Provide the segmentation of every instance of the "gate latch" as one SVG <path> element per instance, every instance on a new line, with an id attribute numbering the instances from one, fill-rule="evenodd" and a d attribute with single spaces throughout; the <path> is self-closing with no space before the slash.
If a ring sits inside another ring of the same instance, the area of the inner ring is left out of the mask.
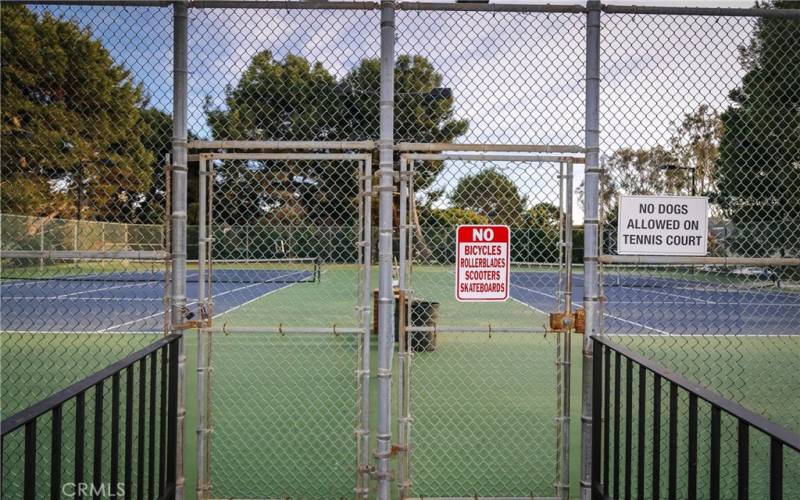
<path id="1" fill-rule="evenodd" d="M 571 327 L 575 333 L 585 333 L 585 311 L 581 307 L 572 313 L 562 312 L 552 312 L 549 316 L 549 326 L 552 331 L 561 332 L 567 331 Z"/>

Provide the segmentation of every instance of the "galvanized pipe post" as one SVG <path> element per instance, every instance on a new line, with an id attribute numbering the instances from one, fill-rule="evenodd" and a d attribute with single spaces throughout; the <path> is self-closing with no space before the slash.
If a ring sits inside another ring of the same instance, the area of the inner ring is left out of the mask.
<path id="1" fill-rule="evenodd" d="M 394 307 L 392 284 L 392 215 L 394 170 L 393 165 L 394 72 L 395 16 L 395 4 L 393 0 L 382 0 L 381 6 L 380 117 L 379 166 L 379 238 L 378 361 L 378 408 L 376 457 L 377 461 L 378 495 L 379 500 L 389 500 L 391 479 L 390 468 L 391 444 L 391 402 Z"/>
<path id="2" fill-rule="evenodd" d="M 361 393 L 361 419 L 359 433 L 360 441 L 357 486 L 356 496 L 365 499 L 369 498 L 370 469 L 369 464 L 370 402 L 371 337 L 372 323 L 372 314 L 376 314 L 372 309 L 372 170 L 372 160 L 369 156 L 362 164 L 363 194 L 360 198 L 363 225 L 361 235 L 362 239 L 362 264 L 364 268 L 364 273 L 362 313 L 362 345 L 360 373 Z"/>
<path id="3" fill-rule="evenodd" d="M 587 500 L 591 499 L 592 443 L 592 335 L 599 333 L 598 227 L 599 223 L 599 179 L 602 170 L 599 161 L 599 128 L 600 63 L 601 1 L 591 0 L 587 2 L 586 53 L 586 72 L 585 93 L 586 99 L 585 134 L 586 166 L 585 170 L 584 243 L 584 289 L 585 333 L 583 342 L 582 369 L 581 461 L 581 499 Z"/>
<path id="4" fill-rule="evenodd" d="M 200 500 L 206 498 L 207 479 L 206 474 L 206 446 L 208 430 L 207 416 L 205 411 L 207 394 L 206 377 L 208 368 L 205 347 L 205 340 L 208 330 L 203 312 L 206 300 L 206 289 L 205 285 L 207 246 L 206 219 L 208 198 L 207 193 L 207 182 L 208 160 L 201 156 L 199 163 L 199 199 L 198 222 L 198 303 L 200 311 L 200 325 L 197 330 L 196 375 L 196 410 L 197 414 L 196 447 L 196 497 Z"/>
<path id="5" fill-rule="evenodd" d="M 171 318 L 171 333 L 182 333 L 174 328 L 183 322 L 184 312 L 186 305 L 186 238 L 187 226 L 187 110 L 188 6 L 186 1 L 178 1 L 173 4 L 173 126 L 171 175 L 172 181 L 172 212 L 171 216 L 172 230 L 171 239 L 172 243 L 171 254 L 172 265 Z M 183 499 L 185 483 L 183 450 L 184 440 L 186 356 L 183 339 L 179 340 L 177 404 L 178 410 L 176 464 L 176 499 Z"/>
<path id="6" fill-rule="evenodd" d="M 573 309 L 573 273 L 572 264 L 573 242 L 573 175 L 574 167 L 573 163 L 567 163 L 565 179 L 565 231 L 564 236 L 565 270 L 566 274 L 565 285 L 565 310 L 567 314 L 567 328 L 565 335 L 562 370 L 563 374 L 563 410 L 562 414 L 563 430 L 562 436 L 563 442 L 563 466 L 562 470 L 563 486 L 562 493 L 564 498 L 570 498 L 570 459 L 571 387 L 571 343 L 574 330 Z"/>

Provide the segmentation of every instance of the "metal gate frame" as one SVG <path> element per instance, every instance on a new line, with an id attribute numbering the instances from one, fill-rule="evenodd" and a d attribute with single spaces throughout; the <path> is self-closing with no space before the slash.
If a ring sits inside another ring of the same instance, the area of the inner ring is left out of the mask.
<path id="1" fill-rule="evenodd" d="M 527 154 L 526 152 L 584 153 L 581 146 L 527 146 L 428 144 L 400 144 L 400 150 L 427 150 L 432 152 L 425 153 L 403 152 L 400 157 L 399 186 L 399 282 L 400 310 L 407 309 L 406 313 L 399 313 L 400 331 L 398 342 L 397 422 L 398 434 L 396 473 L 399 497 L 408 498 L 412 483 L 410 475 L 412 443 L 411 438 L 412 423 L 410 386 L 413 355 L 406 342 L 407 334 L 421 330 L 428 331 L 428 327 L 415 327 L 405 324 L 405 318 L 411 315 L 411 302 L 405 299 L 413 296 L 412 281 L 413 240 L 411 231 L 416 226 L 408 220 L 409 213 L 414 210 L 413 195 L 413 174 L 416 161 L 428 160 L 503 161 L 516 162 L 559 163 L 559 267 L 555 310 L 551 315 L 551 330 L 533 326 L 529 328 L 455 327 L 434 327 L 434 333 L 448 331 L 502 333 L 556 333 L 556 401 L 557 413 L 555 425 L 556 443 L 555 498 L 568 499 L 570 486 L 570 447 L 571 337 L 575 330 L 575 317 L 573 313 L 572 292 L 573 167 L 576 163 L 585 164 L 583 156 L 560 156 L 541 154 Z M 553 318 L 562 322 L 561 328 L 553 328 Z M 489 153 L 469 152 L 474 150 L 488 151 Z"/>
<path id="2" fill-rule="evenodd" d="M 199 168 L 198 264 L 198 291 L 199 317 L 197 321 L 197 384 L 196 388 L 197 434 L 196 464 L 197 472 L 197 498 L 207 499 L 211 493 L 211 435 L 213 426 L 211 412 L 211 350 L 213 333 L 223 333 L 223 327 L 213 326 L 213 304 L 211 267 L 212 263 L 213 183 L 208 181 L 215 173 L 209 166 L 216 160 L 325 160 L 357 162 L 359 186 L 358 242 L 359 280 L 358 328 L 330 327 L 243 327 L 227 328 L 224 332 L 251 333 L 296 333 L 350 335 L 361 336 L 356 363 L 356 427 L 354 431 L 356 445 L 355 496 L 367 499 L 369 494 L 370 467 L 369 462 L 371 321 L 372 309 L 371 275 L 372 203 L 372 155 L 368 153 L 266 152 L 213 152 L 198 154 Z M 194 147 L 268 150 L 273 149 L 350 149 L 357 145 L 360 149 L 372 149 L 371 143 L 268 143 L 253 141 L 196 142 Z"/>

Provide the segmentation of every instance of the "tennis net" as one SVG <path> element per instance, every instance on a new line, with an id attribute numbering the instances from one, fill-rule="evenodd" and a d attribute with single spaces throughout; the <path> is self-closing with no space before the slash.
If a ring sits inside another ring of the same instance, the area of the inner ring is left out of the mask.
<path id="1" fill-rule="evenodd" d="M 107 252 L 5 251 L 0 253 L 0 279 L 20 281 L 53 281 L 164 282 L 167 278 L 167 254 L 163 252 Z M 214 260 L 202 274 L 197 261 L 187 261 L 187 282 L 197 282 L 202 278 L 217 283 L 306 283 L 319 281 L 321 277 L 321 259 L 313 257 L 255 260 Z"/>
<path id="2" fill-rule="evenodd" d="M 659 265 L 625 264 L 606 264 L 602 266 L 601 282 L 604 287 L 681 289 L 691 288 L 714 289 L 737 289 L 786 288 L 797 287 L 800 282 L 800 273 L 796 268 L 782 267 L 748 267 L 724 265 L 663 264 Z M 557 263 L 537 263 L 511 262 L 511 274 L 512 284 L 523 285 L 527 282 L 535 283 L 555 283 L 558 277 L 559 267 Z M 573 278 L 575 287 L 583 286 L 583 265 L 575 263 L 573 267 Z"/>

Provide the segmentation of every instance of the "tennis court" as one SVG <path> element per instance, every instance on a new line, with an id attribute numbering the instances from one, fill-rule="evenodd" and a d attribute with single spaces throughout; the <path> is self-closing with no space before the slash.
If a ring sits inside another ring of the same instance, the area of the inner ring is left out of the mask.
<path id="1" fill-rule="evenodd" d="M 2 282 L 2 311 L 5 331 L 58 332 L 163 332 L 164 296 L 164 272 L 137 270 L 134 265 L 131 270 L 106 272 L 83 272 L 79 268 L 59 277 L 53 277 L 50 272 L 20 274 L 19 279 Z M 213 292 L 216 314 L 222 314 L 295 283 L 317 279 L 314 269 L 284 268 L 260 269 L 254 262 L 237 269 L 222 268 L 216 272 Z M 191 309 L 197 305 L 198 274 L 196 270 L 187 275 L 187 308 Z M 40 278 L 32 279 L 34 274 L 39 274 Z"/>
<path id="2" fill-rule="evenodd" d="M 353 421 L 356 416 L 354 371 L 358 347 L 355 337 L 326 335 L 232 334 L 215 339 L 215 421 L 219 423 L 212 472 L 215 490 L 246 497 L 294 483 L 297 495 L 318 495 L 331 491 L 349 492 L 351 486 Z M 439 335 L 436 352 L 415 354 L 415 459 L 415 488 L 434 493 L 473 484 L 512 494 L 532 485 L 549 489 L 555 444 L 552 426 L 538 425 L 553 418 L 555 386 L 550 371 L 555 358 L 554 337 L 522 333 L 499 335 L 451 332 Z M 730 276 L 643 273 L 633 276 L 622 271 L 605 275 L 605 329 L 620 340 L 724 393 L 732 387 L 751 407 L 794 429 L 797 417 L 784 409 L 796 407 L 789 385 L 763 383 L 797 369 L 800 337 L 788 335 L 800 312 L 800 293 L 774 287 L 731 283 Z M 2 305 L 5 343 L 4 403 L 19 409 L 97 368 L 74 363 L 82 355 L 106 363 L 149 342 L 163 330 L 163 286 L 157 271 L 78 272 L 74 269 L 54 279 L 19 279 L 3 281 Z M 212 285 L 215 325 L 275 328 L 276 317 L 284 327 L 354 323 L 352 288 L 358 273 L 357 265 L 338 264 L 309 265 L 304 262 L 266 270 L 256 263 L 219 264 Z M 511 300 L 502 304 L 463 304 L 453 298 L 453 269 L 447 265 L 427 265 L 414 268 L 418 296 L 439 302 L 438 322 L 451 326 L 546 324 L 548 312 L 556 308 L 557 267 L 538 264 L 511 268 Z M 487 428 L 479 423 L 497 419 L 499 408 L 517 407 L 511 417 L 520 420 L 514 432 L 501 425 Z M 452 419 L 460 406 L 468 407 L 471 416 L 446 435 L 433 431 L 442 419 Z M 293 480 L 298 469 L 315 463 L 324 464 L 314 485 Z M 518 435 L 524 425 L 548 453 L 528 454 Z M 197 313 L 197 269 L 190 270 L 187 286 L 188 310 Z M 476 448 L 490 444 L 506 453 L 476 460 Z M 253 435 L 253 422 L 272 423 L 279 432 Z M 579 304 L 583 293 L 580 271 L 575 277 L 573 300 Z M 189 373 L 193 373 L 194 334 L 187 337 Z M 480 434 L 474 446 L 452 447 L 450 443 L 471 441 L 457 437 Z M 60 336 L 43 350 L 38 335 Z M 194 401 L 193 377 L 189 377 L 187 401 Z M 255 472 L 266 467 L 274 471 L 270 480 Z M 470 477 L 473 470 L 493 471 L 486 477 Z M 50 359 L 46 373 L 31 369 Z M 285 450 L 275 456 L 258 452 L 264 449 Z M 540 390 L 530 393 L 529 381 L 537 381 Z M 480 394 L 481 398 L 459 399 L 462 394 Z M 51 358 L 56 344 L 64 355 Z M 573 383 L 579 384 L 579 370 L 574 369 Z M 500 463 L 515 463 L 498 473 Z M 505 379 L 501 393 L 495 384 Z M 710 347 L 720 356 L 708 355 Z"/>

